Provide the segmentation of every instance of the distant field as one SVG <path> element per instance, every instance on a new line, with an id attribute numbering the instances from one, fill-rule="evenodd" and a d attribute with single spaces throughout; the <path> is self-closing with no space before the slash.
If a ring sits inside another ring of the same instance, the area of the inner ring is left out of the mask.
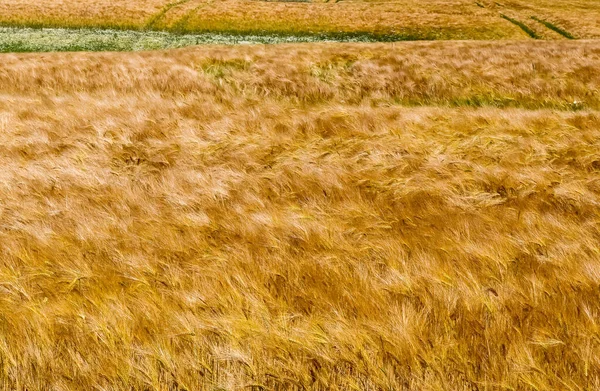
<path id="1" fill-rule="evenodd" d="M 449 42 L 378 44 L 306 44 L 199 48 L 141 53 L 1 54 L 0 58 L 0 385 L 5 390 L 586 390 L 600 389 L 600 94 L 600 43 L 594 41 L 526 42 Z"/>
<path id="2" fill-rule="evenodd" d="M 183 0 L 172 2 L 162 0 L 134 1 L 92 0 L 54 0 L 35 2 L 28 0 L 4 0 L 0 5 L 0 26 L 112 28 L 127 29 L 156 29 L 180 32 L 222 32 L 244 34 L 270 33 L 281 34 L 308 34 L 317 33 L 370 35 L 383 40 L 447 39 L 526 39 L 532 37 L 544 39 L 589 38 L 600 37 L 600 2 L 593 0 L 570 1 L 566 0 L 504 1 L 499 2 L 462 0 L 432 1 L 403 0 L 399 1 L 355 1 L 299 2 L 234 0 L 215 1 L 211 0 Z"/>

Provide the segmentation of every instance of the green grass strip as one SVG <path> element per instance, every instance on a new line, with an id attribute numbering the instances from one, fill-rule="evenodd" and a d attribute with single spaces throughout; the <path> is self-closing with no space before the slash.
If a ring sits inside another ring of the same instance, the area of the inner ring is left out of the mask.
<path id="1" fill-rule="evenodd" d="M 523 23 L 506 15 L 503 14 L 499 15 L 503 18 L 519 27 L 532 38 L 535 39 L 540 39 L 540 35 L 539 37 L 536 32 Z"/>
<path id="2" fill-rule="evenodd" d="M 206 32 L 180 33 L 158 31 L 87 29 L 30 28 L 0 27 L 0 52 L 47 52 L 102 51 L 134 51 L 178 48 L 197 45 L 210 44 L 232 45 L 237 44 L 268 44 L 322 42 L 373 42 L 419 40 L 420 36 L 406 35 L 382 36 L 365 33 L 276 34 L 268 33 Z"/>
<path id="3" fill-rule="evenodd" d="M 548 28 L 554 31 L 568 39 L 576 39 L 576 37 L 575 37 L 567 31 L 545 20 L 539 18 L 535 16 L 531 16 L 531 19 L 538 22 L 542 24 Z"/>

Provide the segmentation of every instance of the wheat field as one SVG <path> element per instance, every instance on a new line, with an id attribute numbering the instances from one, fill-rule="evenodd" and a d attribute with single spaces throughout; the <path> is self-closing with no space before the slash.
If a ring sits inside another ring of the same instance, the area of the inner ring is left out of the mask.
<path id="1" fill-rule="evenodd" d="M 0 390 L 209 391 L 576 390 L 600 390 L 600 40 L 600 4 L 594 0 L 422 1 L 316 0 L 312 1 L 192 0 L 47 0 L 4 0 L 0 5 L 0 51 L 142 50 L 204 43 L 255 44 L 130 53 L 1 53 L 0 59 Z M 391 43 L 314 43 L 318 41 L 395 41 Z"/>
<path id="2" fill-rule="evenodd" d="M 0 26 L 142 29 L 163 30 L 178 32 L 223 32 L 241 34 L 272 33 L 286 35 L 293 34 L 368 35 L 383 40 L 485 39 L 528 39 L 532 35 L 537 38 L 555 40 L 570 37 L 583 39 L 600 38 L 600 3 L 595 0 L 513 0 L 500 2 L 485 0 L 440 0 L 430 1 L 408 0 L 342 0 L 316 1 L 203 0 L 47 0 L 36 2 L 29 0 L 3 0 L 0 4 Z"/>
<path id="3" fill-rule="evenodd" d="M 0 389 L 10 390 L 600 390 L 600 93 L 600 44 L 596 41 L 412 42 L 381 44 L 303 44 L 199 47 L 178 50 L 135 53 L 2 54 L 0 65 Z"/>

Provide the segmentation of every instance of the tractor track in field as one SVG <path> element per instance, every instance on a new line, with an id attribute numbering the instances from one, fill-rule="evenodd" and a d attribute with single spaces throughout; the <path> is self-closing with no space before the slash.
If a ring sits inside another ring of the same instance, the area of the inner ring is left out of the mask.
<path id="1" fill-rule="evenodd" d="M 508 16 L 504 14 L 500 14 L 500 17 L 504 19 L 517 26 L 533 39 L 541 39 L 541 37 L 532 29 L 524 23 L 520 21 L 519 20 Z"/>
<path id="2" fill-rule="evenodd" d="M 152 16 L 145 26 L 146 29 L 153 29 L 157 23 L 159 21 L 172 9 L 179 6 L 187 3 L 192 0 L 182 0 L 171 3 L 170 3 L 165 6 L 156 14 Z"/>
<path id="3" fill-rule="evenodd" d="M 564 29 L 546 20 L 539 18 L 535 16 L 531 16 L 530 18 L 535 21 L 543 25 L 549 29 L 559 34 L 568 39 L 577 39 L 576 37 Z"/>
<path id="4" fill-rule="evenodd" d="M 521 18 L 510 16 L 500 11 L 499 16 L 518 27 L 530 37 L 534 39 L 544 39 L 544 37 L 537 31 L 521 20 L 522 16 L 521 14 Z M 573 34 L 561 27 L 549 21 L 533 15 L 528 18 L 538 24 L 543 26 L 554 33 L 558 34 L 564 38 L 572 40 L 577 39 Z M 477 7 L 493 11 L 494 6 L 488 6 L 484 3 L 480 1 L 475 1 L 474 3 Z M 493 5 L 506 9 L 504 5 L 495 1 Z M 515 10 L 511 10 L 509 8 L 506 10 L 516 12 Z M 532 7 L 530 11 L 536 11 Z"/>
<path id="5" fill-rule="evenodd" d="M 491 7 L 480 1 L 475 1 L 474 5 L 480 8 L 485 9 L 495 14 L 511 23 L 519 28 L 523 31 L 530 37 L 534 39 L 541 39 L 541 37 L 532 29 L 524 23 L 517 19 L 509 16 L 501 12 L 496 14 L 495 6 L 505 8 L 502 4 L 495 2 L 493 7 Z"/>
<path id="6" fill-rule="evenodd" d="M 178 21 L 173 24 L 172 30 L 176 32 L 185 32 L 187 24 L 192 16 L 196 15 L 198 11 L 206 7 L 211 5 L 214 1 L 208 1 L 197 6 L 192 9 L 185 14 Z"/>

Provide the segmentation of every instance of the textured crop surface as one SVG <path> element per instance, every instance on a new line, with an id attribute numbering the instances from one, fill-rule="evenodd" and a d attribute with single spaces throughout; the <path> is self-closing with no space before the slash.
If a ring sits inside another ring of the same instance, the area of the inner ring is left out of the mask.
<path id="1" fill-rule="evenodd" d="M 223 33 L 174 34 L 169 32 L 159 31 L 113 30 L 87 29 L 38 28 L 0 27 L 0 53 L 46 52 L 105 51 L 138 51 L 177 48 L 197 45 L 214 44 L 234 45 L 239 44 L 267 44 L 313 42 L 370 42 L 377 41 L 377 37 L 367 35 L 345 36 L 329 36 L 325 34 L 301 35 L 260 34 L 256 35 Z"/>
<path id="2" fill-rule="evenodd" d="M 504 43 L 300 44 L 245 47 L 209 47 L 150 53 L 5 54 L 0 56 L 0 388 L 8 390 L 576 390 L 600 388 L 600 72 L 600 44 L 592 41 Z"/>
<path id="3" fill-rule="evenodd" d="M 0 26 L 69 27 L 169 30 L 176 32 L 221 32 L 243 34 L 271 33 L 280 35 L 325 33 L 342 35 L 365 34 L 384 40 L 483 39 L 530 39 L 532 30 L 541 39 L 563 39 L 567 36 L 578 38 L 600 38 L 600 3 L 595 0 L 559 0 L 505 1 L 439 0 L 355 1 L 349 0 L 307 1 L 213 0 L 48 0 L 35 2 L 28 0 L 3 0 L 0 4 Z M 502 15 L 518 22 L 512 23 Z M 531 17 L 543 20 L 546 24 L 537 21 Z"/>

